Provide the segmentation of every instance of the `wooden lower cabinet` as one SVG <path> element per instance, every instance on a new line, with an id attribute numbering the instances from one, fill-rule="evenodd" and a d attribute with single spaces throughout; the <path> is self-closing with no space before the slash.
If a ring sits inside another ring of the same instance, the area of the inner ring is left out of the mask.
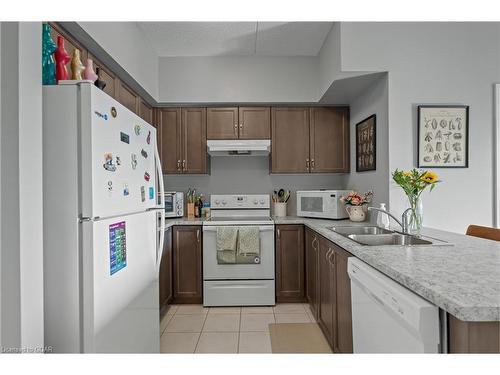
<path id="1" fill-rule="evenodd" d="M 350 280 L 347 271 L 347 260 L 351 255 L 343 249 L 323 237 L 319 237 L 319 243 L 318 260 L 319 300 L 318 323 L 326 337 L 334 353 L 352 353 L 353 349 L 352 344 L 352 327 L 351 294 Z"/>
<path id="2" fill-rule="evenodd" d="M 319 300 L 318 323 L 324 334 L 330 346 L 334 349 L 335 326 L 335 269 L 333 261 L 333 250 L 330 242 L 322 237 L 319 240 L 319 250 L 318 255 L 319 259 L 318 263 L 319 279 Z"/>
<path id="3" fill-rule="evenodd" d="M 318 319 L 319 302 L 318 277 L 318 266 L 319 236 L 312 230 L 308 228 L 305 228 L 305 264 L 306 272 L 305 270 L 306 282 L 306 299 L 315 318 Z"/>
<path id="4" fill-rule="evenodd" d="M 334 352 L 339 353 L 353 353 L 352 321 L 351 292 L 350 279 L 347 270 L 347 266 L 348 258 L 352 256 L 352 255 L 333 243 L 334 254 L 335 274 L 335 283 L 336 295 L 335 299 L 336 315 L 335 324 L 336 322 L 336 335 L 334 343 Z"/>
<path id="5" fill-rule="evenodd" d="M 201 226 L 173 226 L 173 295 L 174 303 L 187 303 L 198 304 L 202 303 L 202 233 Z"/>
<path id="6" fill-rule="evenodd" d="M 304 225 L 276 225 L 276 298 L 278 303 L 283 302 L 305 302 L 304 264 Z"/>
<path id="7" fill-rule="evenodd" d="M 450 314 L 447 314 L 448 324 L 448 353 L 500 353 L 500 322 L 496 321 L 488 322 L 472 322 L 462 321 Z"/>
<path id="8" fill-rule="evenodd" d="M 172 228 L 170 228 L 165 231 L 165 239 L 162 257 L 159 274 L 159 304 L 161 313 L 165 310 L 169 303 L 171 303 L 173 297 L 172 276 L 172 270 L 173 272 L 172 263 Z"/>

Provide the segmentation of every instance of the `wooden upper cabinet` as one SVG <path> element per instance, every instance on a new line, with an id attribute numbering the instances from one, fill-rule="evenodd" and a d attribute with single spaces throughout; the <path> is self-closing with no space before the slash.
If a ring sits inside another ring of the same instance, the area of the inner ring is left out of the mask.
<path id="1" fill-rule="evenodd" d="M 131 111 L 138 114 L 138 107 L 139 97 L 135 94 L 133 90 L 128 87 L 127 85 L 120 81 L 118 81 L 116 99 L 119 102 Z"/>
<path id="2" fill-rule="evenodd" d="M 271 128 L 270 123 L 271 118 L 270 113 L 270 107 L 239 107 L 239 139 L 270 139 Z"/>
<path id="3" fill-rule="evenodd" d="M 81 62 L 85 65 L 86 61 L 88 57 L 88 53 L 86 49 L 78 42 L 56 24 L 52 22 L 48 22 L 51 27 L 51 36 L 54 42 L 57 44 L 57 37 L 62 36 L 65 40 L 65 48 L 69 55 L 72 56 L 75 49 L 80 49 L 80 54 Z M 72 70 L 71 69 L 71 62 L 68 61 L 67 68 L 69 75 L 68 79 L 71 79 Z"/>
<path id="4" fill-rule="evenodd" d="M 140 98 L 139 109 L 139 113 L 138 113 L 141 118 L 150 124 L 154 123 L 153 122 L 153 108 L 143 100 L 141 99 Z"/>
<path id="5" fill-rule="evenodd" d="M 304 225 L 276 225 L 276 290 L 277 302 L 303 302 L 305 298 L 304 265 Z"/>
<path id="6" fill-rule="evenodd" d="M 174 303 L 202 303 L 202 263 L 201 226 L 175 226 L 173 229 L 173 271 Z"/>
<path id="7" fill-rule="evenodd" d="M 207 173 L 207 148 L 206 144 L 207 138 L 207 131 L 206 127 L 207 123 L 206 114 L 206 108 L 182 108 L 182 168 L 184 173 L 195 174 L 202 174 Z"/>
<path id="8" fill-rule="evenodd" d="M 110 70 L 103 64 L 93 56 L 89 52 L 89 58 L 93 60 L 94 70 L 97 74 L 97 68 L 99 68 L 99 79 L 105 82 L 106 84 L 103 91 L 115 99 L 117 94 L 116 87 L 118 80 L 112 71 Z"/>
<path id="9" fill-rule="evenodd" d="M 168 174 L 177 174 L 182 173 L 182 158 L 181 139 L 182 135 L 181 126 L 181 108 L 162 108 L 157 111 L 158 120 L 160 155 L 163 173 Z"/>
<path id="10" fill-rule="evenodd" d="M 273 107 L 271 111 L 271 146 L 272 150 L 271 155 L 271 173 L 309 173 L 309 108 Z"/>
<path id="11" fill-rule="evenodd" d="M 234 107 L 220 108 L 216 107 L 207 109 L 207 139 L 238 139 L 238 108 Z"/>
<path id="12" fill-rule="evenodd" d="M 332 107 L 316 107 L 311 109 L 310 126 L 310 171 L 313 173 L 329 173 L 348 172 L 350 163 L 349 148 L 349 112 L 348 108 Z"/>
<path id="13" fill-rule="evenodd" d="M 318 266 L 319 236 L 312 230 L 308 228 L 305 228 L 305 258 L 306 280 L 306 298 L 311 310 L 317 320 L 319 298 L 318 281 Z"/>

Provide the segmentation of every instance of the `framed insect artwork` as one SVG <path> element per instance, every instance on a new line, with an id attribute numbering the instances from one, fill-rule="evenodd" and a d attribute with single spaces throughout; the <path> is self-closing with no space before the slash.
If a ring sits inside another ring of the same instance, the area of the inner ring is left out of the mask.
<path id="1" fill-rule="evenodd" d="M 418 110 L 418 167 L 447 168 L 468 168 L 468 159 L 469 107 L 464 105 L 419 105 Z"/>
<path id="2" fill-rule="evenodd" d="M 376 170 L 376 115 L 374 114 L 356 124 L 356 172 L 360 172 Z"/>

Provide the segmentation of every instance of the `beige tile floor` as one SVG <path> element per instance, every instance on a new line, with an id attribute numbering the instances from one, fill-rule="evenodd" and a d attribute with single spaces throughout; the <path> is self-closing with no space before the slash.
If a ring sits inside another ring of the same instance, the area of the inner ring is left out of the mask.
<path id="1" fill-rule="evenodd" d="M 271 346 L 269 332 L 269 323 L 292 323 L 315 322 L 313 315 L 307 304 L 290 303 L 288 304 L 279 304 L 273 307 L 225 307 L 205 308 L 201 305 L 172 305 L 168 312 L 163 317 L 160 324 L 161 336 L 161 353 L 271 353 Z"/>

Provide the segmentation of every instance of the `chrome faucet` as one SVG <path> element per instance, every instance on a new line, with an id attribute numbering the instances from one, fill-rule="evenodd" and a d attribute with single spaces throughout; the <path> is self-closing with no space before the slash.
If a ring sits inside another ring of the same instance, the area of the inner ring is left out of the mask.
<path id="1" fill-rule="evenodd" d="M 368 207 L 369 212 L 370 211 L 378 211 L 383 213 L 387 215 L 393 219 L 401 226 L 403 235 L 404 234 L 409 234 L 409 225 L 407 216 L 408 212 L 412 210 L 412 208 L 409 208 L 404 211 L 402 215 L 402 219 L 401 221 L 392 214 L 390 212 L 374 207 Z"/>

